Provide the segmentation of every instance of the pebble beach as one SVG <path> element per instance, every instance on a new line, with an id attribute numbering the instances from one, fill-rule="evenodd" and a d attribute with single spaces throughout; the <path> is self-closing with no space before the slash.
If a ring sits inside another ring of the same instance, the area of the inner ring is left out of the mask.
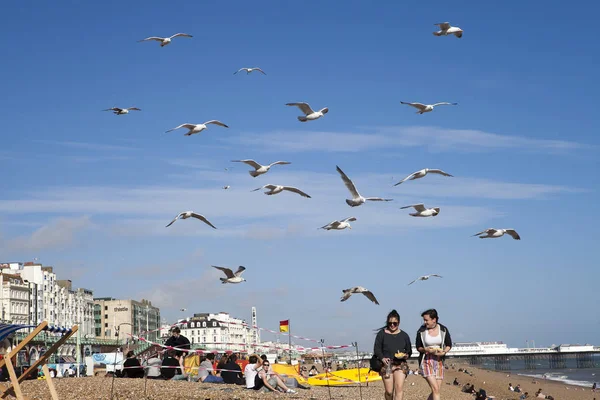
<path id="1" fill-rule="evenodd" d="M 280 398 L 305 399 L 383 399 L 383 385 L 381 381 L 352 387 L 326 387 L 313 387 L 309 390 L 298 389 L 298 394 L 260 393 L 237 386 L 218 384 L 206 384 L 183 381 L 166 381 L 116 378 L 114 382 L 113 395 L 112 399 L 127 400 L 170 400 L 199 399 L 203 400 L 214 399 L 259 399 Z M 441 395 L 442 400 L 472 400 L 475 396 L 461 392 L 461 387 L 468 382 L 473 383 L 476 389 L 484 388 L 489 396 L 505 400 L 516 400 L 521 395 L 508 390 L 508 382 L 514 385 L 521 384 L 522 388 L 529 392 L 531 399 L 537 389 L 541 387 L 545 394 L 553 396 L 555 400 L 587 400 L 600 399 L 599 393 L 593 393 L 590 389 L 548 381 L 539 381 L 534 385 L 531 378 L 521 377 L 513 373 L 488 371 L 464 365 L 474 376 L 458 372 L 459 364 L 455 369 L 447 369 Z M 100 400 L 111 399 L 111 386 L 114 380 L 110 377 L 97 376 L 94 377 L 53 379 L 59 398 L 69 400 Z M 409 375 L 406 380 L 403 400 L 425 400 L 430 392 L 427 384 L 421 376 Z M 48 400 L 52 399 L 45 380 L 32 380 L 21 383 L 24 395 L 33 399 Z M 456 376 L 462 385 L 453 387 L 452 382 Z"/>

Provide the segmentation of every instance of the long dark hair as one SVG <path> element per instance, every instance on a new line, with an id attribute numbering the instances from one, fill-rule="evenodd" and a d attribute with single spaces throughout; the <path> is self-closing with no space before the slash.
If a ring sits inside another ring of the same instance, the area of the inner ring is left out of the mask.
<path id="1" fill-rule="evenodd" d="M 387 315 L 386 321 L 384 326 L 379 328 L 376 328 L 375 331 L 378 332 L 387 328 L 388 324 L 388 322 L 391 318 L 395 318 L 399 320 L 397 321 L 400 322 L 400 317 L 398 312 L 394 309 Z"/>

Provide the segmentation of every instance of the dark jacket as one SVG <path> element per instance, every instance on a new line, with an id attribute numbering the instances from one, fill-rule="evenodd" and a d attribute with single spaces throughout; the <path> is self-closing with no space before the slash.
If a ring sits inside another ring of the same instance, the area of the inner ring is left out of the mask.
<path id="1" fill-rule="evenodd" d="M 161 370 L 161 374 L 165 380 L 171 379 L 175 375 L 183 374 L 182 373 L 180 368 L 173 368 L 175 367 L 179 367 L 180 365 L 178 360 L 172 357 L 167 356 L 163 358 Z"/>
<path id="2" fill-rule="evenodd" d="M 172 336 L 165 342 L 165 346 L 171 346 L 175 348 L 176 354 L 177 356 L 181 356 L 184 352 L 179 350 L 180 349 L 190 349 L 190 342 L 185 336 L 181 335 L 177 336 L 179 337 Z"/>
<path id="3" fill-rule="evenodd" d="M 410 357 L 412 353 L 412 347 L 410 339 L 407 333 L 401 330 L 396 334 L 385 333 L 385 329 L 381 329 L 377 334 L 375 340 L 373 353 L 380 360 L 387 358 L 393 359 L 396 352 L 400 351 L 406 353 Z"/>
<path id="4" fill-rule="evenodd" d="M 143 378 L 144 374 L 144 371 L 138 359 L 134 358 L 127 358 L 123 365 L 124 369 L 123 372 L 123 376 L 129 378 Z"/>
<path id="5" fill-rule="evenodd" d="M 440 333 L 442 337 L 442 343 L 444 344 L 443 348 L 448 347 L 452 347 L 452 343 L 450 333 L 448 329 L 443 324 L 438 323 L 440 329 Z M 416 338 L 416 349 L 424 348 L 424 339 L 426 328 L 423 324 L 419 330 L 418 330 Z M 420 353 L 419 358 L 419 364 L 420 366 L 424 357 L 425 353 Z M 442 356 L 442 361 L 445 360 L 445 356 Z"/>
<path id="6" fill-rule="evenodd" d="M 226 370 L 221 372 L 221 376 L 223 379 L 224 383 L 230 384 L 245 385 L 245 380 L 242 375 L 241 367 L 235 362 L 228 361 L 222 368 Z"/>

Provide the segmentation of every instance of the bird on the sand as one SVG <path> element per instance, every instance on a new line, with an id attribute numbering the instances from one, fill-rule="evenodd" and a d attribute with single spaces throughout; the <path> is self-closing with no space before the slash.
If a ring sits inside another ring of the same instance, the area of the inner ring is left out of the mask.
<path id="1" fill-rule="evenodd" d="M 458 105 L 458 103 L 441 102 L 433 104 L 428 105 L 416 102 L 410 103 L 401 101 L 401 104 L 403 104 L 411 106 L 418 109 L 417 114 L 422 114 L 428 112 L 434 111 L 434 107 L 442 105 Z"/>
<path id="2" fill-rule="evenodd" d="M 449 177 L 453 177 L 453 175 L 447 173 L 439 169 L 432 169 L 426 168 L 415 172 L 411 174 L 394 185 L 395 186 L 399 185 L 404 182 L 408 180 L 412 180 L 419 179 L 425 177 L 428 173 L 437 174 L 438 174 Z"/>
<path id="3" fill-rule="evenodd" d="M 337 220 L 333 221 L 326 225 L 318 229 L 333 230 L 342 230 L 347 228 L 352 229 L 352 228 L 349 222 L 357 221 L 357 217 L 349 217 L 342 220 Z"/>
<path id="4" fill-rule="evenodd" d="M 300 102 L 298 103 L 287 103 L 286 106 L 297 106 L 306 116 L 297 116 L 298 120 L 302 122 L 310 121 L 318 119 L 324 116 L 330 110 L 326 107 L 318 111 L 313 111 L 309 104 L 304 102 Z"/>
<path id="5" fill-rule="evenodd" d="M 129 111 L 133 111 L 133 110 L 137 111 L 141 111 L 142 110 L 136 107 L 123 108 L 113 107 L 108 109 L 102 110 L 105 111 L 114 111 L 112 112 L 116 115 L 124 115 L 129 113 Z"/>
<path id="6" fill-rule="evenodd" d="M 304 197 L 308 198 L 312 198 L 309 195 L 297 188 L 288 186 L 276 185 L 272 184 L 268 184 L 253 190 L 251 191 L 257 191 L 263 189 L 270 189 L 267 191 L 263 193 L 267 195 L 272 195 L 280 193 L 285 190 L 299 194 Z"/>
<path id="7" fill-rule="evenodd" d="M 272 166 L 277 165 L 284 165 L 291 164 L 291 162 L 283 161 L 277 161 L 272 163 L 268 165 L 262 165 L 251 159 L 247 159 L 243 160 L 233 160 L 230 162 L 239 162 L 244 163 L 254 168 L 254 171 L 247 171 L 252 177 L 256 177 L 260 175 L 264 174 L 268 172 Z"/>
<path id="8" fill-rule="evenodd" d="M 214 225 L 207 220 L 203 215 L 195 213 L 196 212 L 191 211 L 187 211 L 179 214 L 165 227 L 167 227 L 171 226 L 176 220 L 180 219 L 195 218 L 200 220 L 204 222 L 208 225 L 215 229 L 217 229 Z"/>
<path id="9" fill-rule="evenodd" d="M 189 131 L 183 135 L 185 136 L 190 136 L 201 132 L 206 129 L 207 129 L 207 125 L 212 124 L 218 125 L 226 128 L 230 128 L 227 125 L 217 120 L 211 120 L 200 124 L 192 124 L 188 123 L 182 124 L 174 128 L 167 130 L 166 133 L 173 131 L 180 128 L 185 128 Z"/>
<path id="10" fill-rule="evenodd" d="M 427 280 L 431 277 L 437 277 L 441 278 L 443 277 L 437 274 L 429 274 L 431 275 L 427 275 L 421 276 L 418 278 L 409 283 L 408 285 L 410 285 L 415 282 L 418 281 L 423 281 Z"/>
<path id="11" fill-rule="evenodd" d="M 171 43 L 172 39 L 176 37 L 188 37 L 190 38 L 194 36 L 184 33 L 178 33 L 176 34 L 166 38 L 160 37 L 149 37 L 138 41 L 138 42 L 149 41 L 153 40 L 156 41 L 161 42 L 159 46 L 163 47 Z"/>
<path id="12" fill-rule="evenodd" d="M 220 270 L 224 272 L 227 278 L 219 278 L 222 282 L 223 284 L 230 283 L 235 284 L 240 283 L 244 281 L 246 281 L 247 280 L 241 277 L 246 268 L 243 266 L 239 266 L 238 270 L 234 273 L 231 269 L 224 267 L 214 266 L 213 264 L 212 268 L 213 267 Z"/>
<path id="13" fill-rule="evenodd" d="M 366 198 L 360 195 L 356 188 L 354 184 L 342 170 L 336 165 L 336 169 L 340 175 L 345 185 L 352 195 L 352 199 L 346 199 L 346 203 L 350 206 L 353 207 L 362 205 L 366 200 L 371 201 L 391 201 L 394 199 L 386 199 L 379 197 L 368 197 Z"/>
<path id="14" fill-rule="evenodd" d="M 371 301 L 376 304 L 379 305 L 379 303 L 376 298 L 372 292 L 365 288 L 360 286 L 358 286 L 351 288 L 342 290 L 343 294 L 340 301 L 343 302 L 347 300 L 354 294 L 362 293 L 365 296 Z"/>
<path id="15" fill-rule="evenodd" d="M 254 71 L 258 71 L 266 75 L 266 74 L 261 68 L 257 67 L 252 67 L 254 68 L 240 68 L 238 71 L 234 72 L 234 75 L 242 71 L 246 71 L 248 75 L 249 74 Z"/>
<path id="16" fill-rule="evenodd" d="M 451 26 L 448 22 L 444 22 L 442 23 L 438 23 L 433 25 L 439 26 L 440 30 L 432 33 L 436 36 L 445 36 L 454 34 L 456 37 L 461 38 L 463 34 L 463 30 L 460 28 Z"/>
<path id="17" fill-rule="evenodd" d="M 518 233 L 513 229 L 499 229 L 489 228 L 476 234 L 471 236 L 478 236 L 481 238 L 497 238 L 501 237 L 505 234 L 507 234 L 511 236 L 516 240 L 520 240 L 521 239 Z"/>
<path id="18" fill-rule="evenodd" d="M 410 213 L 408 214 L 414 217 L 429 217 L 436 216 L 440 213 L 440 208 L 436 207 L 437 208 L 431 208 L 427 209 L 423 204 L 413 204 L 415 205 L 410 205 L 402 207 L 400 207 L 400 209 L 413 208 L 417 211 L 414 213 Z"/>

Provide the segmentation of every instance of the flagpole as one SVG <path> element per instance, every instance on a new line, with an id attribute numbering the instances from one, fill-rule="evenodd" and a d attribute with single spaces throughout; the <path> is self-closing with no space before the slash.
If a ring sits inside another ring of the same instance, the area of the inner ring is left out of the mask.
<path id="1" fill-rule="evenodd" d="M 288 319 L 288 335 L 289 353 L 289 364 L 292 365 L 292 358 L 291 341 L 291 329 L 290 324 Z"/>

